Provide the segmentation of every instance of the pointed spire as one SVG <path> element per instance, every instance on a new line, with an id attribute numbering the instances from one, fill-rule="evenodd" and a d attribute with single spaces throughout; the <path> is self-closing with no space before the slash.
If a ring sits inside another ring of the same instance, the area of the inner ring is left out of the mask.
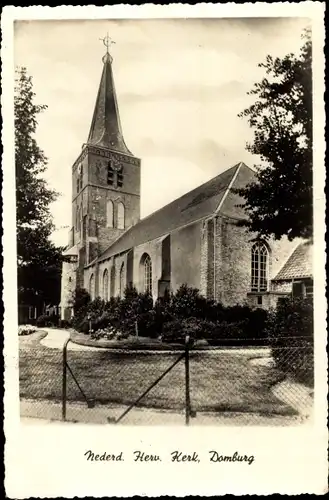
<path id="1" fill-rule="evenodd" d="M 108 36 L 101 40 L 107 48 L 106 53 L 102 60 L 104 65 L 95 106 L 93 117 L 87 143 L 96 146 L 101 146 L 121 152 L 131 154 L 124 141 L 121 126 L 112 70 L 112 58 L 108 50 L 110 44 L 114 43 Z"/>

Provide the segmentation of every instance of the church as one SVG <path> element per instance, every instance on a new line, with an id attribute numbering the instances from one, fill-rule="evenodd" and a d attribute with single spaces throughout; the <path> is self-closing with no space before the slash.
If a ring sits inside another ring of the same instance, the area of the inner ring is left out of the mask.
<path id="1" fill-rule="evenodd" d="M 175 291 L 183 284 L 198 288 L 203 295 L 227 305 L 247 304 L 253 307 L 269 308 L 275 305 L 280 297 L 292 292 L 294 281 L 301 286 L 304 295 L 311 294 L 313 281 L 311 261 L 311 246 L 301 240 L 290 242 L 286 239 L 263 241 L 257 239 L 236 223 L 247 216 L 239 205 L 243 201 L 234 191 L 252 181 L 255 175 L 253 170 L 241 162 L 225 170 L 219 164 L 219 175 L 144 218 L 140 219 L 140 205 L 141 161 L 128 148 L 123 137 L 114 82 L 111 56 L 108 51 L 103 58 L 103 68 L 88 138 L 72 168 L 72 222 L 62 270 L 61 299 L 61 319 L 70 319 L 72 312 L 71 297 L 76 288 L 85 288 L 93 299 L 97 297 L 107 300 L 112 296 L 122 296 L 126 287 L 133 284 L 140 292 L 149 291 L 155 300 L 167 290 Z"/>

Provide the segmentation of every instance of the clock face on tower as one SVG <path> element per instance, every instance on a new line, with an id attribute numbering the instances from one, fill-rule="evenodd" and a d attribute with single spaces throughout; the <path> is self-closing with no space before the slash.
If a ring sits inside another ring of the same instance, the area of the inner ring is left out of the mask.
<path id="1" fill-rule="evenodd" d="M 122 166 L 120 162 L 116 157 L 112 156 L 111 161 L 111 167 L 112 167 L 114 171 L 119 172 L 122 170 Z"/>

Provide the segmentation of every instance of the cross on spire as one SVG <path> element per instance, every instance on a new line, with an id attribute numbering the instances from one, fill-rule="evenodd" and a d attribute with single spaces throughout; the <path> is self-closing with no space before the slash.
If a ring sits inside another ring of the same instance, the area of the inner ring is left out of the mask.
<path id="1" fill-rule="evenodd" d="M 102 41 L 106 48 L 106 53 L 109 54 L 109 48 L 111 45 L 116 43 L 116 42 L 112 40 L 109 36 L 108 31 L 106 35 L 104 38 L 100 38 L 101 42 Z"/>

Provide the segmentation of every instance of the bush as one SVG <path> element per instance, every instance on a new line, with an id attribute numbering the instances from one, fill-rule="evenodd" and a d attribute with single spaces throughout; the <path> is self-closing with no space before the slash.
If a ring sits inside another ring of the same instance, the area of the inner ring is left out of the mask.
<path id="1" fill-rule="evenodd" d="M 121 331 L 132 335 L 136 335 L 136 322 L 137 322 L 139 331 L 142 336 L 142 329 L 149 332 L 152 328 L 152 319 L 153 299 L 150 293 L 138 293 L 135 287 L 130 287 L 125 289 L 125 295 L 120 306 L 120 327 Z"/>
<path id="2" fill-rule="evenodd" d="M 186 335 L 187 337 L 188 335 L 191 341 L 210 338 L 213 333 L 218 327 L 215 323 L 204 320 L 197 318 L 188 318 L 183 320 L 177 319 L 168 322 L 163 325 L 162 340 L 165 342 L 176 343 L 180 343 L 185 344 Z"/>
<path id="3" fill-rule="evenodd" d="M 219 345 L 225 346 L 236 345 L 249 345 L 250 341 L 244 332 L 246 322 L 241 321 L 236 323 L 230 323 L 226 321 L 221 322 L 216 324 L 214 329 L 208 331 L 206 338 L 210 344 L 218 346 Z"/>
<path id="4" fill-rule="evenodd" d="M 90 323 L 88 319 L 87 318 L 83 318 L 80 322 L 76 324 L 76 329 L 80 332 L 86 334 L 88 334 L 90 331 Z"/>
<path id="5" fill-rule="evenodd" d="M 271 340 L 272 345 L 279 344 L 285 339 L 285 345 L 291 345 L 291 343 L 301 345 L 304 343 L 313 343 L 313 299 L 293 299 L 288 297 L 281 300 L 278 305 L 276 311 L 271 311 L 271 318 L 268 324 L 267 331 L 268 335 Z"/>
<path id="6" fill-rule="evenodd" d="M 170 314 L 175 317 L 186 318 L 193 317 L 202 319 L 206 319 L 209 313 L 209 311 L 213 305 L 213 301 L 209 301 L 201 295 L 198 289 L 191 287 L 189 287 L 184 283 L 176 292 L 175 294 L 172 294 L 168 303 L 169 309 Z"/>
<path id="7" fill-rule="evenodd" d="M 267 326 L 267 332 L 272 350 L 272 354 L 278 367 L 286 374 L 292 376 L 298 381 L 313 385 L 314 379 L 314 341 L 313 318 L 313 303 L 312 299 L 298 299 L 284 298 L 278 305 L 276 311 L 271 311 Z"/>
<path id="8" fill-rule="evenodd" d="M 143 337 L 156 338 L 160 336 L 162 326 L 157 321 L 156 311 L 152 309 L 143 313 L 139 315 L 137 322 L 138 328 L 138 335 Z"/>
<path id="9" fill-rule="evenodd" d="M 72 326 L 80 331 L 79 326 L 87 315 L 88 311 L 88 307 L 91 301 L 89 293 L 84 289 L 77 288 L 72 296 L 71 303 L 73 310 L 74 315 L 72 321 Z"/>
<path id="10" fill-rule="evenodd" d="M 88 305 L 91 301 L 91 299 L 89 293 L 84 289 L 79 288 L 77 289 L 76 289 L 72 296 L 71 303 L 71 304 L 73 308 L 74 316 L 78 315 L 81 310 L 85 310 Z"/>
<path id="11" fill-rule="evenodd" d="M 103 312 L 100 317 L 99 317 L 92 321 L 92 329 L 95 331 L 101 329 L 103 329 L 109 326 L 111 321 L 110 320 L 110 313 L 107 311 L 103 311 Z"/>
<path id="12" fill-rule="evenodd" d="M 51 327 L 58 326 L 59 322 L 59 316 L 57 315 L 49 315 L 51 316 L 46 315 L 42 315 L 38 317 L 36 321 L 36 326 L 40 328 L 45 327 Z"/>
<path id="13" fill-rule="evenodd" d="M 247 306 L 242 306 L 238 305 L 231 307 L 225 307 L 221 304 L 202 297 L 197 289 L 182 285 L 175 294 L 171 293 L 167 299 L 162 301 L 159 298 L 154 307 L 155 313 L 155 330 L 161 333 L 165 324 L 168 322 L 173 323 L 176 319 L 183 320 L 190 318 L 194 318 L 199 321 L 194 323 L 200 325 L 200 321 L 204 321 L 203 326 L 203 334 L 204 338 L 208 337 L 216 343 L 225 338 L 232 339 L 230 344 L 234 343 L 233 338 L 237 339 L 234 344 L 241 345 L 251 344 L 254 345 L 264 344 L 265 331 L 267 322 L 267 312 L 262 309 L 258 309 L 254 310 Z M 166 328 L 166 336 L 169 335 L 167 327 Z"/>

